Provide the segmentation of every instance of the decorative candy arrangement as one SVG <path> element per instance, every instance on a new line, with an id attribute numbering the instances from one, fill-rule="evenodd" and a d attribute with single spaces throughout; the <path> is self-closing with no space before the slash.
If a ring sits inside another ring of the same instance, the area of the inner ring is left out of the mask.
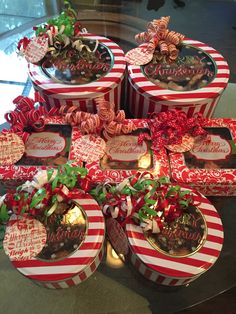
<path id="1" fill-rule="evenodd" d="M 93 100 L 98 97 L 105 97 L 106 101 L 115 102 L 116 111 L 120 105 L 122 82 L 124 78 L 126 63 L 124 57 L 124 53 L 118 45 L 105 37 L 89 34 L 86 29 L 82 27 L 77 17 L 77 14 L 66 0 L 65 4 L 66 8 L 59 17 L 52 19 L 43 25 L 35 28 L 35 37 L 29 39 L 24 37 L 18 44 L 19 53 L 25 57 L 29 64 L 29 75 L 35 88 L 45 100 L 45 106 L 49 109 L 53 107 L 58 107 L 62 105 L 76 105 L 80 110 L 95 113 L 96 107 Z"/>
<path id="2" fill-rule="evenodd" d="M 11 127 L 0 134 L 0 173 L 2 181 L 10 179 L 17 181 L 20 176 L 23 183 L 16 190 L 8 191 L 0 200 L 0 233 L 5 235 L 3 242 L 4 249 L 15 267 L 23 274 L 44 287 L 57 289 L 71 287 L 85 280 L 96 270 L 102 258 L 106 224 L 106 234 L 117 254 L 130 256 L 132 264 L 148 279 L 164 285 L 184 285 L 196 279 L 215 263 L 222 249 L 223 237 L 223 227 L 217 212 L 205 197 L 198 192 L 182 185 L 185 181 L 196 186 L 201 191 L 202 185 L 190 180 L 193 176 L 187 167 L 191 167 L 192 156 L 197 156 L 196 163 L 207 162 L 218 165 L 221 158 L 234 163 L 236 122 L 226 120 L 219 124 L 204 117 L 211 116 L 222 91 L 227 84 L 229 73 L 227 63 L 214 49 L 196 41 L 184 39 L 184 35 L 168 29 L 169 17 L 163 17 L 149 22 L 146 31 L 136 35 L 135 39 L 141 45 L 126 54 L 129 76 L 128 81 L 130 113 L 136 116 L 149 118 L 140 120 L 126 119 L 125 111 L 119 110 L 121 89 L 126 64 L 123 51 L 109 39 L 90 34 L 82 27 L 69 3 L 65 1 L 66 9 L 59 16 L 36 28 L 33 39 L 23 38 L 18 45 L 19 53 L 24 55 L 29 64 L 29 74 L 36 91 L 35 100 L 20 95 L 13 102 L 17 108 L 4 116 Z M 230 168 L 224 177 L 225 183 L 229 178 L 233 192 L 235 180 L 229 177 Z M 220 153 L 216 161 L 211 160 L 215 152 Z M 26 165 L 30 159 L 34 160 L 33 167 Z M 220 136 L 214 128 L 221 127 Z M 174 175 L 170 172 L 168 156 Z M 209 125 L 214 129 L 207 133 Z M 216 182 L 214 189 L 218 189 Z"/>
<path id="3" fill-rule="evenodd" d="M 212 226 L 205 215 L 203 203 L 210 204 L 203 196 L 169 183 L 165 177 L 155 181 L 149 173 L 137 174 L 117 185 L 105 184 L 94 187 L 91 181 L 85 177 L 86 169 L 71 167 L 67 165 L 60 169 L 42 172 L 37 175 L 32 182 L 28 182 L 19 188 L 15 194 L 7 193 L 1 207 L 2 221 L 7 221 L 9 213 L 6 208 L 12 208 L 13 212 L 20 216 L 12 216 L 8 225 L 4 242 L 4 248 L 15 266 L 28 277 L 47 287 L 54 288 L 61 288 L 71 286 L 68 282 L 68 275 L 54 273 L 53 267 L 57 265 L 57 258 L 66 258 L 70 251 L 76 249 L 74 254 L 78 255 L 85 240 L 85 218 L 78 220 L 74 209 L 70 205 L 81 199 L 85 199 L 87 190 L 99 202 L 102 208 L 100 212 L 102 218 L 102 212 L 108 217 L 113 217 L 107 219 L 109 233 L 108 235 L 118 254 L 128 253 L 127 239 L 122 232 L 122 226 L 127 228 L 127 236 L 131 246 L 132 258 L 136 258 L 136 246 L 131 239 L 136 238 L 133 228 L 139 228 L 146 246 L 150 246 L 154 254 L 161 254 L 162 258 L 166 265 L 166 270 L 164 274 L 158 262 L 148 266 L 143 255 L 148 255 L 140 246 L 138 255 L 151 273 L 153 266 L 157 276 L 164 277 L 163 284 L 172 285 L 178 285 L 185 284 L 196 279 L 207 268 L 215 262 L 221 250 L 223 239 L 222 227 L 221 222 L 214 207 L 210 205 L 207 214 L 212 210 L 212 215 L 218 220 Z M 209 257 L 209 262 L 204 261 L 200 267 L 200 260 L 198 270 L 187 276 L 183 271 L 176 271 L 177 275 L 172 278 L 172 264 L 169 260 L 169 255 L 173 261 L 178 257 L 179 268 L 184 268 L 186 256 L 191 256 L 190 261 L 194 258 L 198 260 L 199 250 L 204 251 L 206 241 L 215 242 L 209 235 L 211 228 L 215 229 L 221 239 L 217 244 L 217 254 Z M 45 232 L 40 224 L 35 230 L 42 236 L 41 247 L 36 240 L 39 236 L 32 236 L 31 243 L 32 248 L 30 252 L 22 245 L 17 244 L 18 250 L 14 249 L 14 242 L 10 236 L 13 232 L 20 233 L 31 226 L 33 222 L 24 216 L 37 217 L 47 228 L 47 246 L 45 246 Z M 49 268 L 44 276 L 37 272 L 37 267 L 42 265 L 41 259 L 45 260 L 49 258 L 50 262 L 43 262 L 45 266 Z M 123 241 L 123 245 L 113 236 L 118 232 Z M 73 211 L 75 225 L 80 223 L 78 232 L 71 219 Z M 65 233 L 71 242 L 61 242 Z M 30 267 L 34 265 L 35 272 L 28 272 L 26 267 Z M 78 277 L 78 270 L 71 272 L 71 277 Z M 121 226 L 115 224 L 111 219 L 116 219 Z M 55 283 L 55 278 L 61 282 Z M 170 278 L 175 281 L 170 284 Z M 73 279 L 75 285 L 78 279 Z M 78 201 L 81 206 L 85 204 Z M 84 211 L 88 215 L 85 206 Z M 71 236 L 76 233 L 76 237 Z M 98 251 L 94 258 L 98 256 Z"/>

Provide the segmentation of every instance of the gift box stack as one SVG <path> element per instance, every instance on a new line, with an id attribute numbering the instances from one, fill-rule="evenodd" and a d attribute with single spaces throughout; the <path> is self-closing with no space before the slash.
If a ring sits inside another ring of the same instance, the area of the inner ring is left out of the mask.
<path id="1" fill-rule="evenodd" d="M 19 96 L 13 101 L 16 109 L 4 115 L 11 127 L 2 131 L 1 138 L 0 171 L 1 185 L 10 189 L 0 200 L 0 222 L 6 229 L 3 244 L 4 250 L 17 270 L 39 285 L 54 289 L 71 287 L 82 282 L 95 272 L 103 257 L 105 234 L 116 252 L 126 256 L 137 270 L 146 278 L 158 284 L 173 286 L 185 285 L 195 280 L 213 266 L 220 254 L 224 238 L 222 222 L 217 211 L 204 195 L 236 195 L 235 162 L 236 121 L 229 119 L 210 119 L 228 81 L 229 71 L 226 61 L 218 52 L 204 44 L 167 29 L 170 17 L 163 17 L 148 23 L 146 31 L 135 37 L 140 46 L 127 52 L 126 57 L 118 45 L 104 37 L 87 33 L 78 21 L 76 12 L 67 4 L 66 10 L 58 17 L 35 29 L 35 37 L 22 39 L 18 46 L 19 52 L 24 55 L 29 64 L 29 74 L 35 89 L 35 99 Z M 126 73 L 128 81 L 128 108 L 132 118 L 127 119 L 125 110 L 121 110 L 121 88 Z M 129 69 L 125 74 L 126 61 Z"/>

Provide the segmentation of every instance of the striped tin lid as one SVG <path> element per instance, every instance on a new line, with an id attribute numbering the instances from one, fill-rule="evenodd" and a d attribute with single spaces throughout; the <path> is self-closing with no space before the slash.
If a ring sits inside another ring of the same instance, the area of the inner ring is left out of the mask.
<path id="1" fill-rule="evenodd" d="M 132 251 L 142 263 L 152 271 L 156 272 L 166 277 L 183 278 L 192 278 L 197 277 L 210 268 L 216 261 L 219 256 L 222 249 L 223 239 L 224 238 L 222 222 L 215 208 L 203 195 L 194 193 L 194 200 L 200 204 L 198 208 L 205 220 L 206 226 L 206 236 L 200 248 L 191 254 L 176 257 L 170 254 L 166 254 L 161 250 L 157 250 L 146 238 L 141 227 L 132 222 L 132 223 L 127 224 L 126 229 L 129 243 Z"/>
<path id="2" fill-rule="evenodd" d="M 74 201 L 80 205 L 84 211 L 87 219 L 87 229 L 83 241 L 77 250 L 76 250 L 70 255 L 62 259 L 55 261 L 51 260 L 47 261 L 42 259 L 32 258 L 28 260 L 16 261 L 12 260 L 13 265 L 24 275 L 29 278 L 38 281 L 48 282 L 61 281 L 72 278 L 76 275 L 82 274 L 87 267 L 92 264 L 102 250 L 105 232 L 105 227 L 103 215 L 99 206 L 95 200 L 88 194 L 85 194 Z"/>
<path id="3" fill-rule="evenodd" d="M 106 48 L 111 58 L 111 66 L 109 71 L 103 76 L 89 83 L 85 84 L 75 84 L 61 83 L 55 79 L 51 78 L 43 72 L 42 67 L 36 64 L 29 63 L 29 75 L 32 81 L 36 88 L 40 91 L 42 90 L 45 94 L 50 95 L 58 99 L 70 98 L 71 99 L 80 97 L 81 99 L 92 98 L 102 96 L 115 88 L 123 79 L 126 66 L 123 50 L 115 43 L 109 39 L 104 37 L 91 34 L 83 34 L 82 37 L 88 40 L 90 39 L 94 41 L 96 40 L 103 45 L 103 48 Z"/>
<path id="4" fill-rule="evenodd" d="M 214 49 L 201 42 L 195 40 L 189 39 L 185 39 L 183 42 L 183 47 L 188 48 L 196 47 L 200 57 L 202 53 L 204 58 L 209 58 L 210 62 L 213 61 L 212 64 L 215 72 L 214 77 L 210 82 L 203 87 L 187 91 L 175 90 L 164 88 L 157 85 L 147 78 L 142 69 L 142 67 L 133 65 L 128 65 L 128 71 L 131 83 L 137 91 L 149 98 L 150 100 L 167 102 L 171 101 L 182 105 L 186 103 L 197 103 L 203 101 L 204 99 L 215 98 L 219 96 L 223 91 L 226 87 L 228 82 L 229 76 L 229 69 L 228 65 L 223 56 Z M 183 75 L 186 77 L 188 75 Z M 166 71 L 167 69 L 163 70 Z M 170 74 L 171 77 L 171 71 Z"/>

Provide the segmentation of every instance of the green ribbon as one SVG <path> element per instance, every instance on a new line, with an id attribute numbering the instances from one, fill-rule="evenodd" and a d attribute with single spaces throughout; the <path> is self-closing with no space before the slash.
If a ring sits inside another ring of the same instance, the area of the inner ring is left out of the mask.
<path id="1" fill-rule="evenodd" d="M 157 216 L 157 212 L 153 209 L 152 210 L 149 206 L 145 205 L 139 210 L 138 214 L 140 221 L 145 221 L 145 219 L 150 219 L 150 216 L 155 216 L 153 217 Z"/>
<path id="2" fill-rule="evenodd" d="M 6 204 L 2 204 L 0 208 L 0 223 L 4 223 L 8 221 L 10 216 L 8 213 L 8 212 Z"/>
<path id="3" fill-rule="evenodd" d="M 79 167 L 75 167 L 71 166 L 71 165 L 73 161 L 71 161 L 66 164 L 58 168 L 57 174 L 51 183 L 52 191 L 54 191 L 60 184 L 65 185 L 68 189 L 72 189 L 76 186 L 78 179 L 78 175 L 82 178 L 84 178 L 87 174 L 87 169 Z M 32 208 L 40 204 L 46 196 L 46 192 L 47 192 L 45 188 L 40 188 L 35 194 L 32 199 L 30 206 Z M 56 170 L 47 170 L 47 177 L 49 182 L 52 177 L 53 173 Z M 51 201 L 53 205 L 57 200 L 57 195 L 53 195 Z"/>
<path id="4" fill-rule="evenodd" d="M 73 36 L 74 34 L 74 25 L 77 19 L 77 15 L 76 11 L 72 8 L 70 3 L 68 2 L 70 1 L 64 1 L 65 6 L 66 8 L 58 17 L 51 19 L 48 20 L 46 24 L 39 26 L 35 31 L 36 36 L 40 36 L 38 35 L 47 31 L 47 25 L 51 25 L 59 27 L 58 28 L 59 31 L 63 25 L 65 28 L 62 33 L 63 34 L 67 36 Z"/>
<path id="5" fill-rule="evenodd" d="M 4 248 L 3 247 L 3 242 L 5 234 L 6 226 L 4 225 L 0 225 L 0 249 Z"/>
<path id="6" fill-rule="evenodd" d="M 47 192 L 45 188 L 40 188 L 34 195 L 30 204 L 30 208 L 33 208 L 40 204 L 40 203 L 45 197 Z"/>
<path id="7" fill-rule="evenodd" d="M 236 146 L 234 140 L 228 140 L 229 144 L 230 143 L 232 151 L 231 154 L 236 154 Z"/>
<path id="8" fill-rule="evenodd" d="M 52 177 L 54 172 L 54 169 L 49 169 L 51 170 L 47 170 L 47 178 L 49 182 Z"/>

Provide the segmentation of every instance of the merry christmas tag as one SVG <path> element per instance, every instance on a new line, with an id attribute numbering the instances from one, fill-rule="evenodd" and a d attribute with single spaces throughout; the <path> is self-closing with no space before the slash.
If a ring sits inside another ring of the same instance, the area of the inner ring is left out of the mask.
<path id="1" fill-rule="evenodd" d="M 11 261 L 28 260 L 36 257 L 38 253 L 42 250 L 46 242 L 47 235 L 45 227 L 37 220 L 32 218 L 24 217 L 13 215 L 10 220 L 6 229 L 3 245 L 5 252 L 9 257 Z"/>
<path id="2" fill-rule="evenodd" d="M 152 60 L 153 56 L 153 52 L 151 52 L 145 48 L 143 47 L 139 47 L 132 49 L 126 53 L 125 58 L 127 62 L 133 65 L 144 65 L 148 63 Z"/>
<path id="3" fill-rule="evenodd" d="M 28 62 L 32 63 L 36 63 L 43 59 L 47 52 L 48 48 L 48 39 L 44 37 L 36 37 L 32 39 L 31 39 L 30 43 L 27 46 L 25 50 L 25 57 Z"/>
<path id="4" fill-rule="evenodd" d="M 106 228 L 107 234 L 112 246 L 118 255 L 120 254 L 127 255 L 129 250 L 128 244 L 128 240 L 124 231 L 120 224 L 113 218 L 112 219 L 111 217 L 106 219 Z"/>
<path id="5" fill-rule="evenodd" d="M 24 153 L 25 152 L 25 148 L 23 140 L 16 134 L 12 133 L 8 133 L 6 134 L 0 134 L 0 165 L 11 165 L 15 163 L 19 160 L 20 160 Z"/>
<path id="6" fill-rule="evenodd" d="M 106 144 L 104 140 L 100 137 L 95 135 L 84 135 L 77 139 L 74 144 L 75 152 L 75 156 L 77 160 L 79 160 L 90 163 L 96 161 L 97 161 L 104 155 L 105 151 Z"/>

